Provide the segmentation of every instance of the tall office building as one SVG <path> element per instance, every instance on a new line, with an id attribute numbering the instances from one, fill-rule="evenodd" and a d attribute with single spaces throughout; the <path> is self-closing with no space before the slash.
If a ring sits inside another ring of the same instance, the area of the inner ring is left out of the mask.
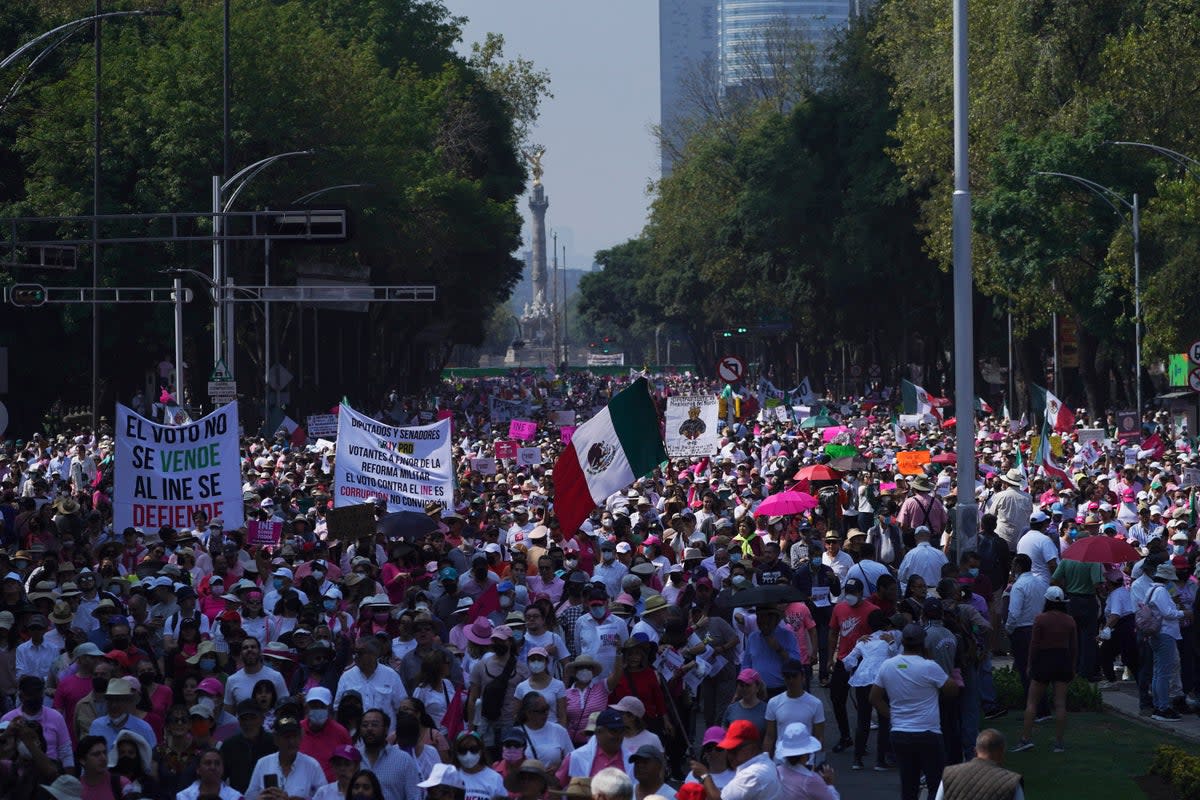
<path id="1" fill-rule="evenodd" d="M 848 22 L 855 0 L 718 0 L 718 28 L 717 39 L 719 74 L 722 89 L 734 89 L 751 75 L 762 74 L 764 67 L 769 68 L 768 39 L 774 27 L 783 24 L 816 46 L 819 53 Z"/>
<path id="2" fill-rule="evenodd" d="M 689 86 L 696 82 L 701 71 L 707 67 L 716 69 L 717 47 L 717 8 L 719 0 L 659 0 L 660 68 L 660 120 L 663 136 L 670 141 L 678 141 L 681 135 L 681 120 L 696 113 L 690 106 Z M 671 168 L 670 148 L 664 146 L 661 151 L 662 175 L 669 175 Z"/>
<path id="3" fill-rule="evenodd" d="M 707 81 L 700 75 L 704 69 L 711 69 L 721 92 L 733 91 L 750 75 L 762 75 L 765 62 L 766 36 L 782 22 L 823 50 L 837 31 L 845 27 L 850 17 L 859 13 L 872 0 L 659 0 L 660 34 L 660 118 L 664 137 L 677 143 L 681 135 L 680 121 L 697 113 L 691 105 L 689 86 Z M 671 151 L 665 146 L 662 150 L 662 174 L 670 174 Z"/>

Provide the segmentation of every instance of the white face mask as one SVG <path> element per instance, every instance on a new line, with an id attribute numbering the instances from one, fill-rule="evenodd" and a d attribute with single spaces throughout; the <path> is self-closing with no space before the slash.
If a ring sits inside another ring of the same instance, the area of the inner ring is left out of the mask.
<path id="1" fill-rule="evenodd" d="M 538 658 L 537 660 L 530 660 L 528 663 L 530 670 L 534 673 L 541 673 L 545 671 L 547 667 L 547 662 Z"/>
<path id="2" fill-rule="evenodd" d="M 329 719 L 330 713 L 328 709 L 310 709 L 308 712 L 308 720 L 314 725 L 318 727 L 324 726 Z"/>
<path id="3" fill-rule="evenodd" d="M 564 566 L 569 570 L 574 570 L 578 565 L 578 559 L 568 559 L 564 561 Z"/>
<path id="4" fill-rule="evenodd" d="M 851 606 L 855 606 L 859 603 L 860 599 L 857 595 L 847 595 L 845 598 L 846 602 Z"/>
<path id="5" fill-rule="evenodd" d="M 577 670 L 576 674 L 577 680 L 583 683 L 590 683 L 594 676 L 594 671 L 588 669 Z"/>
<path id="6" fill-rule="evenodd" d="M 473 769 L 480 761 L 481 757 L 479 753 L 471 752 L 469 753 L 459 753 L 458 758 L 460 765 L 466 769 Z"/>

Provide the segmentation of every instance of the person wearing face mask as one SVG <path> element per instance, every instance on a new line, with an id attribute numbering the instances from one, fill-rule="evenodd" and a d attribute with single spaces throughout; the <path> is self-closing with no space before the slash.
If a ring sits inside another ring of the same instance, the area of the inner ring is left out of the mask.
<path id="1" fill-rule="evenodd" d="M 615 671 L 603 680 L 598 678 L 601 668 L 600 662 L 587 653 L 580 655 L 566 666 L 564 674 L 571 685 L 566 691 L 565 696 L 566 711 L 565 726 L 574 744 L 581 745 L 589 739 L 586 729 L 590 716 L 608 708 L 611 689 L 618 679 Z"/>
<path id="2" fill-rule="evenodd" d="M 351 745 L 351 737 L 345 728 L 331 717 L 332 694 L 324 687 L 319 686 L 309 689 L 305 694 L 305 717 L 301 722 L 301 731 L 300 752 L 312 757 L 322 766 L 327 781 L 334 781 L 336 776 L 330 757 L 339 747 Z"/>
<path id="3" fill-rule="evenodd" d="M 760 731 L 749 720 L 736 720 L 730 726 L 717 746 L 726 752 L 728 764 L 736 769 L 734 777 L 721 789 L 717 789 L 708 767 L 701 762 L 692 760 L 691 765 L 693 774 L 702 780 L 708 797 L 720 796 L 729 800 L 779 800 L 783 795 L 777 768 L 770 755 L 762 751 Z"/>
<path id="4" fill-rule="evenodd" d="M 56 709 L 44 706 L 45 694 L 45 680 L 39 676 L 29 675 L 20 678 L 17 687 L 18 707 L 0 717 L 0 722 L 9 722 L 15 719 L 31 720 L 40 724 L 45 742 L 45 752 L 51 758 L 59 761 L 68 768 L 74 765 L 74 755 L 72 751 L 71 738 L 63 715 Z"/>
<path id="5" fill-rule="evenodd" d="M 625 621 L 613 615 L 609 609 L 608 596 L 604 589 L 593 586 L 588 601 L 588 616 L 580 618 L 576 626 L 576 652 L 589 654 L 602 665 L 598 677 L 605 678 L 612 672 L 620 649 L 630 634 Z"/>
<path id="6" fill-rule="evenodd" d="M 265 608 L 273 610 L 281 599 L 288 594 L 293 594 L 304 603 L 308 601 L 294 585 L 294 574 L 292 570 L 286 567 L 278 567 L 272 573 L 271 588 L 263 598 L 263 604 Z"/>
<path id="7" fill-rule="evenodd" d="M 871 611 L 877 607 L 864 599 L 865 588 L 860 580 L 852 578 L 844 583 L 842 598 L 834 608 L 830 621 L 828 648 L 834 659 L 830 685 L 835 717 L 839 728 L 839 742 L 832 748 L 834 753 L 839 753 L 853 745 L 846 706 L 850 694 L 849 673 L 843 661 L 848 656 L 860 637 L 870 632 L 868 620 Z"/>
<path id="8" fill-rule="evenodd" d="M 530 670 L 531 676 L 517 685 L 514 695 L 517 700 L 522 700 L 527 695 L 534 693 L 541 695 L 549 706 L 548 721 L 552 723 L 558 723 L 566 720 L 566 688 L 564 682 L 550 674 L 550 659 L 545 647 L 533 647 L 526 655 L 526 662 Z M 545 756 L 538 756 L 545 762 Z"/>
<path id="9" fill-rule="evenodd" d="M 500 775 L 509 794 L 517 792 L 517 776 L 519 767 L 526 760 L 527 744 L 527 737 L 520 727 L 513 726 L 505 729 L 501 739 L 500 759 L 492 764 L 491 768 Z"/>
<path id="10" fill-rule="evenodd" d="M 465 800 L 493 800 L 509 797 L 502 778 L 497 772 L 486 765 L 483 760 L 484 745 L 479 733 L 466 731 L 456 737 L 454 745 L 454 756 L 457 763 L 458 773 L 465 787 Z"/>
<path id="11" fill-rule="evenodd" d="M 110 749 L 108 765 L 111 771 L 129 781 L 124 792 L 149 797 L 159 796 L 159 788 L 157 780 L 151 773 L 152 766 L 151 749 L 146 741 L 131 731 L 123 731 L 118 735 L 115 745 Z"/>
<path id="12" fill-rule="evenodd" d="M 585 602 L 585 595 L 588 585 L 588 576 L 583 571 L 572 571 L 567 577 L 564 589 L 564 599 L 554 609 L 555 617 L 560 626 L 568 654 L 572 657 L 579 655 L 577 638 L 576 634 L 578 622 L 587 612 L 588 607 Z"/>
<path id="13" fill-rule="evenodd" d="M 601 563 L 595 566 L 592 577 L 593 581 L 603 584 L 609 598 L 614 598 L 622 592 L 622 581 L 628 572 L 628 567 L 616 559 L 616 546 L 612 541 L 604 540 L 600 545 Z"/>
<path id="14" fill-rule="evenodd" d="M 122 678 L 112 678 L 105 689 L 106 714 L 95 719 L 91 724 L 88 731 L 89 735 L 102 736 L 110 746 L 114 743 L 119 732 L 123 730 L 130 730 L 137 733 L 153 747 L 157 745 L 157 738 L 148 723 L 132 714 L 136 696 L 135 690 L 130 682 Z"/>

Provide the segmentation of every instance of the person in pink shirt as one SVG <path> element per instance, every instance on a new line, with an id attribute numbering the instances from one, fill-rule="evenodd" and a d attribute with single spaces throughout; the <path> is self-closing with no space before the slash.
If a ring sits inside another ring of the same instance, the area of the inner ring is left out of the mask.
<path id="1" fill-rule="evenodd" d="M 18 692 L 19 706 L 0 717 L 0 722 L 21 718 L 38 722 L 41 726 L 46 745 L 46 754 L 52 759 L 58 760 L 65 768 L 73 767 L 75 762 L 73 745 L 68 728 L 63 716 L 58 710 L 44 705 L 45 680 L 41 677 L 34 675 L 25 675 L 18 681 Z"/>
<path id="2" fill-rule="evenodd" d="M 811 665 L 813 655 L 817 653 L 816 624 L 808 605 L 802 602 L 790 603 L 785 610 L 785 623 L 792 629 L 795 634 L 800 655 L 800 660 L 803 664 Z"/>
<path id="3" fill-rule="evenodd" d="M 75 648 L 72 654 L 74 661 L 74 671 L 60 679 L 53 698 L 53 707 L 66 719 L 74 719 L 75 707 L 82 698 L 92 691 L 92 681 L 93 671 L 97 660 L 104 657 L 103 653 L 93 642 L 86 642 Z"/>

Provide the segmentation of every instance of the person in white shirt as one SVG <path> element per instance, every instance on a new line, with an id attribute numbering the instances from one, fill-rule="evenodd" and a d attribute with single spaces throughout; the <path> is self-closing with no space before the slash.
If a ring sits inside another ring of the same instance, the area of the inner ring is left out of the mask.
<path id="1" fill-rule="evenodd" d="M 1181 609 L 1172 595 L 1173 584 L 1179 579 L 1177 570 L 1169 561 L 1158 566 L 1153 577 L 1154 584 L 1147 593 L 1146 605 L 1153 604 L 1163 618 L 1160 632 L 1149 637 L 1153 656 L 1153 666 L 1151 688 L 1154 710 L 1151 716 L 1154 720 L 1170 722 L 1181 720 L 1181 716 L 1171 705 L 1171 686 L 1178 681 L 1180 666 L 1178 643 L 1181 639 L 1180 620 L 1191 620 L 1191 611 Z"/>
<path id="2" fill-rule="evenodd" d="M 871 632 L 859 638 L 850 652 L 843 660 L 844 667 L 852 671 L 848 682 L 855 692 L 857 711 L 856 729 L 854 739 L 854 755 L 853 769 L 862 769 L 870 730 L 871 715 L 870 690 L 883 663 L 899 652 L 899 633 L 889 629 L 889 621 L 885 612 L 876 608 L 868 616 L 867 622 Z M 888 727 L 884 719 L 880 725 L 876 753 L 876 767 L 881 770 L 888 768 L 884 756 L 889 752 L 888 741 Z"/>
<path id="3" fill-rule="evenodd" d="M 935 661 L 924 658 L 925 630 L 915 623 L 906 626 L 901 634 L 902 653 L 886 660 L 880 667 L 870 693 L 871 703 L 890 727 L 890 741 L 900 768 L 902 798 L 916 798 L 919 790 L 919 778 L 923 774 L 929 787 L 940 785 L 944 762 L 944 750 L 940 725 L 939 695 L 956 696 L 959 688 Z"/>
<path id="4" fill-rule="evenodd" d="M 338 682 L 335 705 L 339 704 L 344 693 L 353 690 L 361 695 L 364 709 L 378 708 L 385 711 L 393 720 L 397 714 L 400 704 L 408 695 L 401 677 L 390 667 L 380 662 L 386 647 L 377 637 L 362 637 L 355 643 L 354 650 L 355 666 L 344 672 Z"/>
<path id="5" fill-rule="evenodd" d="M 292 717 L 284 717 L 276 720 L 274 730 L 274 742 L 279 751 L 259 759 L 254 768 L 245 795 L 245 800 L 288 800 L 292 798 L 311 798 L 326 782 L 322 767 L 314 758 L 299 752 L 301 733 L 299 721 Z"/>
<path id="6" fill-rule="evenodd" d="M 242 644 L 241 653 L 243 668 L 231 675 L 225 684 L 224 704 L 226 708 L 236 708 L 241 700 L 251 699 L 254 687 L 260 680 L 269 680 L 274 685 L 277 697 L 282 698 L 290 694 L 283 678 L 279 672 L 264 664 L 259 640 L 248 635 Z"/>
<path id="7" fill-rule="evenodd" d="M 1049 520 L 1048 516 L 1039 509 L 1034 512 L 1030 520 L 1031 527 L 1021 538 L 1017 546 L 1017 553 L 1029 556 L 1033 573 L 1049 583 L 1059 560 L 1058 547 L 1053 539 L 1045 534 L 1044 530 Z"/>
<path id="8" fill-rule="evenodd" d="M 618 651 L 629 636 L 627 622 L 609 612 L 607 597 L 599 589 L 594 589 L 588 600 L 588 614 L 580 617 L 576 624 L 576 652 L 590 655 L 597 660 L 601 667 L 599 678 L 606 678 L 612 671 L 615 664 Z"/>
<path id="9" fill-rule="evenodd" d="M 60 654 L 60 649 L 45 639 L 48 626 L 46 617 L 38 613 L 31 616 L 25 626 L 31 638 L 17 646 L 15 656 L 15 676 L 18 680 L 21 676 L 30 675 L 44 679 L 50 674 L 54 663 Z"/>
<path id="10" fill-rule="evenodd" d="M 334 749 L 329 758 L 329 762 L 337 779 L 327 784 L 317 791 L 312 800 L 344 800 L 352 777 L 358 771 L 363 756 L 355 747 L 348 745 L 340 745 Z"/>
<path id="11" fill-rule="evenodd" d="M 175 800 L 197 800 L 201 795 L 217 797 L 221 800 L 242 800 L 242 795 L 223 781 L 223 758 L 219 749 L 211 748 L 202 752 L 195 771 L 197 780 L 178 794 Z"/>
<path id="12" fill-rule="evenodd" d="M 859 547 L 859 554 L 860 560 L 850 568 L 847 574 L 847 579 L 856 578 L 863 582 L 867 594 L 875 594 L 879 578 L 890 573 L 889 569 L 883 564 L 875 560 L 875 546 L 863 541 Z M 852 536 L 855 531 L 851 531 Z"/>
<path id="13" fill-rule="evenodd" d="M 1124 665 L 1136 676 L 1139 658 L 1137 635 L 1134 623 L 1135 610 L 1130 589 L 1125 586 L 1125 575 L 1120 569 L 1114 568 L 1105 573 L 1105 585 L 1107 592 L 1104 609 L 1105 625 L 1100 632 L 1100 667 L 1105 679 L 1099 684 L 1102 690 L 1114 687 L 1118 679 L 1114 669 L 1115 657 L 1120 654 Z"/>
<path id="14" fill-rule="evenodd" d="M 822 564 L 831 568 L 843 586 L 850 570 L 855 564 L 853 558 L 842 549 L 842 540 L 840 534 L 831 529 L 824 537 L 825 548 L 821 558 Z M 834 596 L 835 600 L 841 596 Z"/>
<path id="15" fill-rule="evenodd" d="M 949 561 L 944 553 L 931 545 L 932 531 L 928 526 L 920 525 L 915 530 L 916 547 L 907 553 L 902 561 L 897 573 L 898 578 L 902 584 L 902 590 L 913 575 L 919 575 L 925 582 L 927 586 L 935 586 L 941 578 L 941 569 Z"/>
<path id="16" fill-rule="evenodd" d="M 1012 569 L 1015 579 L 1009 593 L 1008 611 L 1005 626 L 1011 642 L 1015 666 L 1026 692 L 1029 686 L 1028 656 L 1034 618 L 1043 611 L 1045 601 L 1044 594 L 1050 583 L 1032 572 L 1029 555 L 1019 554 L 1013 558 Z"/>
<path id="17" fill-rule="evenodd" d="M 784 663 L 781 669 L 785 685 L 785 692 L 769 699 L 765 710 L 766 728 L 764 735 L 764 749 L 772 753 L 780 733 L 793 723 L 802 722 L 813 736 L 822 741 L 825 721 L 824 706 L 821 700 L 807 691 L 807 679 L 804 666 L 799 660 L 790 659 Z"/>
<path id="18" fill-rule="evenodd" d="M 730 725 L 724 738 L 716 746 L 725 751 L 728 763 L 737 769 L 733 779 L 722 788 L 718 789 L 707 766 L 697 761 L 691 761 L 692 773 L 701 780 L 709 797 L 719 794 L 721 800 L 781 800 L 782 791 L 776 766 L 769 753 L 763 751 L 760 742 L 760 733 L 754 724 L 748 720 L 735 720 Z"/>

